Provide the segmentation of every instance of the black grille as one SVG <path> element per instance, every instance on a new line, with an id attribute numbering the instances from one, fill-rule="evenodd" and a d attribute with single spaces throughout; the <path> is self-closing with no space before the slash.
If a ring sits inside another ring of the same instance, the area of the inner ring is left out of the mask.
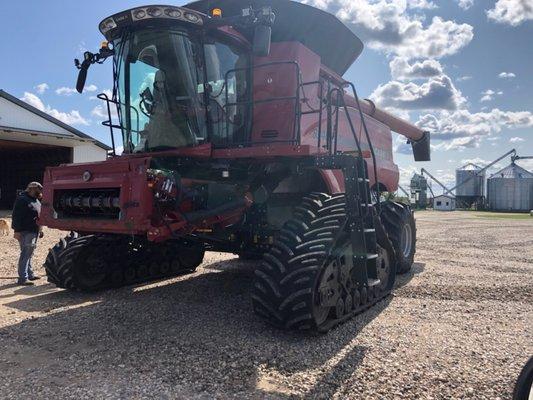
<path id="1" fill-rule="evenodd" d="M 112 188 L 110 189 L 80 189 L 58 190 L 54 192 L 54 208 L 58 215 L 58 218 L 87 218 L 118 219 L 120 215 L 120 188 Z"/>

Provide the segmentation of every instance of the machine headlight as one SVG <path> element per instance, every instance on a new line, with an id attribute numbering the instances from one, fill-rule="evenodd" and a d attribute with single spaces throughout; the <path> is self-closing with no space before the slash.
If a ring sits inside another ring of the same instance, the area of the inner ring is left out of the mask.
<path id="1" fill-rule="evenodd" d="M 147 9 L 147 13 L 152 17 L 159 17 L 161 16 L 163 12 L 161 8 L 157 7 L 151 7 Z"/>
<path id="2" fill-rule="evenodd" d="M 175 18 L 180 18 L 182 15 L 181 11 L 177 9 L 175 9 L 167 8 L 166 10 L 165 8 L 165 13 L 168 17 Z"/>
<path id="3" fill-rule="evenodd" d="M 142 19 L 146 17 L 146 12 L 142 9 L 141 9 L 134 11 L 134 13 L 133 14 L 135 19 Z"/>
<path id="4" fill-rule="evenodd" d="M 103 21 L 100 25 L 100 29 L 103 34 L 104 34 L 113 29 L 117 27 L 117 25 L 113 18 L 110 17 Z"/>
<path id="5" fill-rule="evenodd" d="M 185 12 L 185 18 L 189 21 L 193 23 L 198 23 L 200 21 L 200 17 L 198 15 L 191 13 L 187 12 L 186 14 Z"/>

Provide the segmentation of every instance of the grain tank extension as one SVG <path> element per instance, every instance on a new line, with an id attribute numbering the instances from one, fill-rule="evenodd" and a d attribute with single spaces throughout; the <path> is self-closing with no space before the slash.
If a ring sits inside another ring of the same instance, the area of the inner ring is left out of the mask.
<path id="1" fill-rule="evenodd" d="M 206 250 L 234 253 L 245 259 L 257 259 L 251 296 L 254 311 L 268 322 L 282 328 L 325 331 L 375 304 L 392 290 L 396 274 L 410 271 L 416 247 L 416 225 L 410 206 L 381 200 L 380 192 L 398 189 L 399 170 L 393 159 L 391 129 L 410 140 L 416 160 L 429 160 L 429 134 L 357 97 L 355 86 L 341 77 L 364 49 L 360 40 L 335 17 L 316 8 L 289 1 L 238 1 L 199 1 L 184 7 L 158 5 L 132 8 L 104 19 L 99 26 L 107 41 L 97 53 L 87 52 L 77 65 L 80 71 L 77 87 L 81 93 L 90 67 L 107 60 L 113 64 L 114 86 L 112 96 L 98 95 L 107 104 L 113 148 L 124 147 L 121 156 L 114 154 L 105 162 L 61 166 L 46 169 L 41 224 L 72 232 L 51 250 L 45 264 L 49 282 L 70 290 L 92 291 L 166 278 L 193 271 L 201 264 Z"/>

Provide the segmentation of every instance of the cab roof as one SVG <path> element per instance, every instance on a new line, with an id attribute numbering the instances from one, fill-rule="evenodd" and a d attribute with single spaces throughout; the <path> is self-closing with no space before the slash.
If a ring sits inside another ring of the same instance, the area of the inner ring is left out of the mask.
<path id="1" fill-rule="evenodd" d="M 271 6 L 276 17 L 272 30 L 272 42 L 298 41 L 321 57 L 322 63 L 335 72 L 342 76 L 359 56 L 364 46 L 360 39 L 345 25 L 333 15 L 314 7 L 288 0 L 199 0 L 188 4 L 184 7 L 207 14 L 214 8 L 221 8 L 224 17 L 239 15 L 242 10 L 251 6 L 255 8 L 266 6 Z"/>

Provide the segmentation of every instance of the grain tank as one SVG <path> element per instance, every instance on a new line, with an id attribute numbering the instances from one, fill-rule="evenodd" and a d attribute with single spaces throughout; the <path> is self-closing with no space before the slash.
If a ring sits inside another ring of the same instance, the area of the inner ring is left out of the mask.
<path id="1" fill-rule="evenodd" d="M 485 171 L 483 171 L 481 167 L 472 163 L 469 163 L 456 170 L 456 197 L 458 205 L 465 208 L 478 207 L 482 206 L 485 196 Z"/>
<path id="2" fill-rule="evenodd" d="M 533 174 L 513 162 L 511 164 L 491 176 L 487 181 L 487 194 L 489 209 L 497 211 L 528 211 L 533 209 Z"/>

